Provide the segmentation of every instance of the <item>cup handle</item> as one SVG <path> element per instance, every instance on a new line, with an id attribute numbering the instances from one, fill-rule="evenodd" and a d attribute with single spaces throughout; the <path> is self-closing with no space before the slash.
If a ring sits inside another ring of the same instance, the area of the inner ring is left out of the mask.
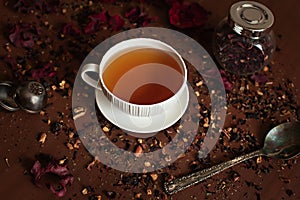
<path id="1" fill-rule="evenodd" d="M 97 89 L 100 89 L 101 91 L 101 87 L 99 87 L 98 82 L 99 81 L 92 78 L 88 75 L 87 76 L 87 72 L 94 72 L 98 74 L 99 76 L 99 66 L 100 65 L 91 63 L 89 64 L 84 65 L 81 73 L 81 76 L 84 81 L 91 86 Z"/>

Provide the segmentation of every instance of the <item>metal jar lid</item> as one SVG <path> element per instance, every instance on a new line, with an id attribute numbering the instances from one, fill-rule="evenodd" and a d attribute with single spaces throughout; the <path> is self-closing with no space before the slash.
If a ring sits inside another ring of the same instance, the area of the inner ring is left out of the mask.
<path id="1" fill-rule="evenodd" d="M 252 1 L 241 1 L 236 3 L 231 6 L 229 15 L 228 19 L 229 25 L 231 25 L 233 29 L 236 33 L 250 37 L 254 39 L 257 39 L 270 30 L 274 22 L 274 17 L 270 9 L 260 3 Z"/>

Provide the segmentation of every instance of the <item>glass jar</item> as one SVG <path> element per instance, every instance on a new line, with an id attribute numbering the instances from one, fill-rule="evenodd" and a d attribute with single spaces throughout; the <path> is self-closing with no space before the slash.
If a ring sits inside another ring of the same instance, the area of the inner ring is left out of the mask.
<path id="1" fill-rule="evenodd" d="M 225 70 L 236 74 L 243 75 L 253 74 L 254 73 L 261 70 L 264 66 L 269 64 L 275 50 L 275 38 L 271 28 L 274 22 L 274 17 L 271 11 L 265 6 L 259 3 L 252 1 L 243 1 L 233 4 L 231 7 L 227 18 L 223 19 L 216 27 L 213 40 L 213 49 L 214 55 L 217 61 Z"/>

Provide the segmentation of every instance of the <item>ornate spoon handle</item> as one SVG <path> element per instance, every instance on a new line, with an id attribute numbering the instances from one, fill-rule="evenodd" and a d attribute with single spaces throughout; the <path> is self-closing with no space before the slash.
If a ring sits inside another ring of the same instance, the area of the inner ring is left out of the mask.
<path id="1" fill-rule="evenodd" d="M 237 164 L 246 160 L 250 159 L 254 157 L 263 155 L 263 154 L 262 150 L 258 150 L 248 154 L 237 157 L 232 160 L 213 166 L 210 168 L 199 171 L 173 180 L 173 181 L 164 183 L 164 187 L 165 191 L 169 194 L 173 194 L 177 192 L 185 189 L 202 181 L 220 172 Z"/>

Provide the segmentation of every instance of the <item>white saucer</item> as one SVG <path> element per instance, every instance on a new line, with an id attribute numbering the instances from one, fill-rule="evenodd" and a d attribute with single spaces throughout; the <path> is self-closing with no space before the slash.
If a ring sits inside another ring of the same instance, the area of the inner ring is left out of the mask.
<path id="1" fill-rule="evenodd" d="M 174 106 L 174 109 L 167 109 L 169 110 L 163 109 L 162 113 L 157 115 L 146 117 L 140 117 L 132 116 L 124 112 L 111 103 L 106 97 L 101 90 L 96 89 L 96 101 L 99 108 L 103 115 L 112 123 L 122 129 L 129 132 L 129 134 L 140 137 L 148 137 L 153 136 L 153 132 L 155 134 L 159 131 L 163 130 L 171 126 L 179 120 L 185 112 L 188 105 L 189 99 L 189 93 L 187 84 L 184 89 L 183 95 L 177 99 L 177 106 Z"/>

